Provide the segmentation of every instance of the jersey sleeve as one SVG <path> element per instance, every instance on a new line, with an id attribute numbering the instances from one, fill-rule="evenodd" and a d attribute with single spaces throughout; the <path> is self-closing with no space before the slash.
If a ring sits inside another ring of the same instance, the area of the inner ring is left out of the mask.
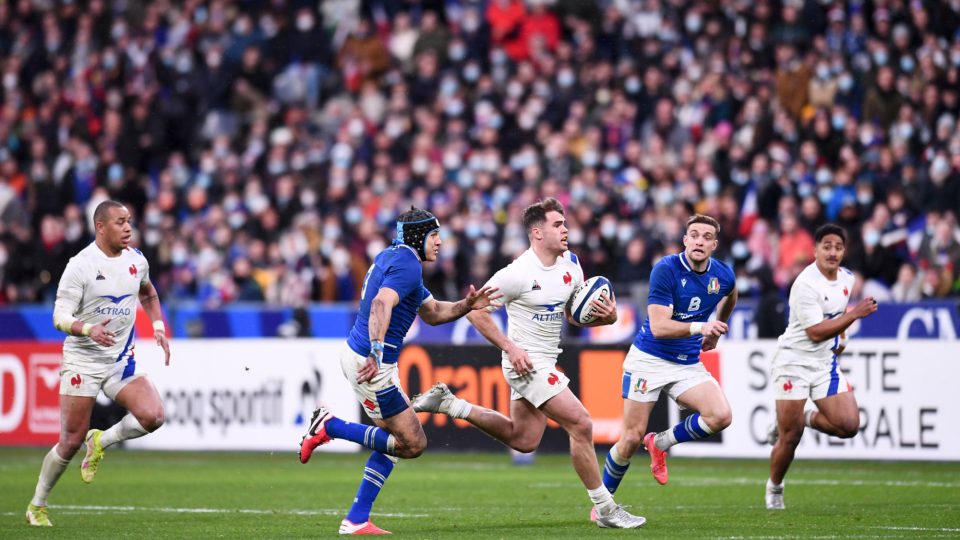
<path id="1" fill-rule="evenodd" d="M 806 329 L 819 323 L 824 320 L 824 315 L 823 310 L 818 301 L 820 296 L 815 289 L 809 285 L 799 281 L 794 284 L 789 304 L 791 311 L 795 313 L 802 329 Z"/>
<path id="2" fill-rule="evenodd" d="M 498 288 L 498 292 L 502 297 L 492 302 L 491 306 L 486 309 L 489 311 L 494 311 L 509 303 L 518 297 L 520 292 L 520 283 L 518 273 L 518 268 L 516 263 L 512 263 L 497 272 L 486 282 L 485 286 L 494 287 Z"/>
<path id="3" fill-rule="evenodd" d="M 651 273 L 650 284 L 650 290 L 648 296 L 648 304 L 661 305 L 671 307 L 673 306 L 673 292 L 675 288 L 674 279 L 673 275 L 665 263 L 662 262 L 655 265 Z"/>
<path id="4" fill-rule="evenodd" d="M 380 288 L 389 288 L 395 291 L 401 299 L 406 297 L 411 293 L 423 287 L 422 282 L 422 275 L 419 262 L 415 261 L 410 257 L 397 257 L 399 258 L 387 267 Z"/>
<path id="5" fill-rule="evenodd" d="M 421 285 L 421 300 L 420 305 L 422 305 L 433 299 L 433 295 L 426 287 Z"/>
<path id="6" fill-rule="evenodd" d="M 74 257 L 68 263 L 60 280 L 57 290 L 54 311 L 66 314 L 72 316 L 78 309 L 82 301 L 85 285 L 82 277 L 83 273 L 81 268 L 82 264 L 78 258 Z"/>
<path id="7" fill-rule="evenodd" d="M 149 274 L 150 268 L 149 263 L 145 256 L 144 256 L 139 252 L 143 261 L 144 269 L 143 276 L 140 282 L 141 286 L 146 285 L 150 280 Z"/>
<path id="8" fill-rule="evenodd" d="M 584 283 L 586 279 L 584 272 L 577 256 L 572 252 L 568 250 L 567 254 L 572 264 L 575 268 L 574 275 L 575 280 L 574 289 L 578 286 Z"/>

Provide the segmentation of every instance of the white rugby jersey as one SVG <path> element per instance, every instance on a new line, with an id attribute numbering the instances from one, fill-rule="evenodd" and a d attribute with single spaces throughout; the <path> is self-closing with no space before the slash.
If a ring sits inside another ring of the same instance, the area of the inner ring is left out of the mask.
<path id="1" fill-rule="evenodd" d="M 561 350 L 559 346 L 565 315 L 565 305 L 572 293 L 584 280 L 583 272 L 576 256 L 568 251 L 563 253 L 552 266 L 544 266 L 530 247 L 511 263 L 499 271 L 487 282 L 487 286 L 498 287 L 503 297 L 496 301 L 492 311 L 506 304 L 508 317 L 508 337 L 533 358 L 551 358 L 555 361 Z M 508 354 L 504 352 L 502 356 L 503 366 L 509 366 Z"/>
<path id="2" fill-rule="evenodd" d="M 789 318 L 788 327 L 778 340 L 779 347 L 793 351 L 817 360 L 832 360 L 832 349 L 836 347 L 839 337 L 820 342 L 814 342 L 806 335 L 806 329 L 828 319 L 836 318 L 845 312 L 856 279 L 852 272 L 842 267 L 838 270 L 836 280 L 830 282 L 813 262 L 800 273 L 791 288 L 789 296 Z"/>
<path id="3" fill-rule="evenodd" d="M 68 336 L 65 340 L 63 350 L 65 363 L 82 363 L 110 364 L 133 358 L 135 334 L 133 330 L 136 315 L 140 286 L 149 280 L 149 267 L 146 259 L 139 250 L 127 247 L 116 257 L 108 257 L 95 243 L 91 243 L 69 261 L 59 283 L 56 300 L 56 309 L 63 309 L 77 319 L 85 323 L 95 324 L 105 319 L 112 319 L 107 328 L 115 333 L 115 344 L 107 348 L 84 336 Z"/>

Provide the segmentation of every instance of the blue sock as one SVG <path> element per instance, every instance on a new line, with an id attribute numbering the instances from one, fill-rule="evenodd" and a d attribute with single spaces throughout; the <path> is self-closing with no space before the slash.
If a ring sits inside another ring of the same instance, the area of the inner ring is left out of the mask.
<path id="1" fill-rule="evenodd" d="M 629 467 L 630 463 L 629 459 L 623 459 L 616 450 L 616 446 L 613 446 L 607 456 L 603 470 L 602 481 L 607 490 L 612 494 L 616 491 Z"/>
<path id="2" fill-rule="evenodd" d="M 394 456 L 394 437 L 388 432 L 378 427 L 345 421 L 332 416 L 326 423 L 326 432 L 332 438 L 352 441 L 375 451 Z"/>
<path id="3" fill-rule="evenodd" d="M 351 523 L 358 524 L 368 521 L 373 504 L 394 466 L 393 461 L 383 454 L 375 451 L 371 455 L 365 466 L 364 475 L 359 487 L 352 507 L 346 518 Z"/>
<path id="4" fill-rule="evenodd" d="M 713 433 L 702 419 L 699 413 L 694 413 L 676 425 L 672 430 L 673 436 L 677 443 L 682 443 L 705 438 L 713 434 Z"/>

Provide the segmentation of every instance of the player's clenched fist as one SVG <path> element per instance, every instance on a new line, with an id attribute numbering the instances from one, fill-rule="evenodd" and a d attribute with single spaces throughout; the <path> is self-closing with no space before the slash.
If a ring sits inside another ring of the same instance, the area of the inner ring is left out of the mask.
<path id="1" fill-rule="evenodd" d="M 728 325 L 722 321 L 716 320 L 715 321 L 705 322 L 702 328 L 702 333 L 704 336 L 715 337 L 719 337 L 727 333 L 728 329 Z"/>
<path id="2" fill-rule="evenodd" d="M 852 311 L 854 316 L 859 319 L 870 315 L 877 311 L 878 307 L 876 300 L 872 297 L 867 297 L 862 299 Z"/>

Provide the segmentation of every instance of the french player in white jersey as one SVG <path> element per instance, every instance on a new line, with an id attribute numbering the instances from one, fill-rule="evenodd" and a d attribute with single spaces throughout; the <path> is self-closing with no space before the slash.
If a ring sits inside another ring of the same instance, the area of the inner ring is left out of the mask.
<path id="1" fill-rule="evenodd" d="M 129 246 L 132 236 L 131 216 L 125 206 L 115 200 L 99 203 L 94 213 L 95 241 L 81 251 L 69 261 L 59 283 L 53 315 L 55 328 L 68 334 L 64 343 L 60 390 L 61 427 L 59 441 L 44 458 L 34 496 L 26 512 L 27 522 L 33 526 L 52 526 L 47 511 L 48 495 L 83 442 L 88 449 L 81 465 L 81 479 L 87 483 L 93 482 L 106 448 L 121 441 L 140 437 L 158 429 L 164 422 L 164 409 L 159 393 L 147 378 L 137 373 L 134 357 L 134 326 L 138 300 L 152 321 L 156 343 L 163 349 L 167 366 L 170 355 L 158 294 L 149 278 L 149 264 L 141 252 Z M 129 411 L 119 422 L 106 430 L 88 430 L 96 396 L 100 391 Z"/>
<path id="2" fill-rule="evenodd" d="M 773 444 L 770 463 L 770 476 L 766 485 L 765 502 L 768 509 L 784 509 L 783 482 L 806 425 L 826 434 L 852 439 L 859 431 L 859 409 L 851 388 L 838 365 L 838 358 L 846 347 L 845 330 L 856 321 L 877 311 L 877 303 L 873 297 L 865 297 L 850 311 L 845 311 L 856 280 L 852 272 L 840 266 L 845 252 L 846 232 L 835 224 L 825 224 L 815 231 L 815 261 L 801 272 L 791 287 L 789 298 L 790 315 L 787 328 L 778 340 L 778 349 L 772 361 L 772 382 L 776 397 L 776 423 L 768 437 Z M 803 412 L 808 397 L 817 408 Z"/>
<path id="3" fill-rule="evenodd" d="M 466 316 L 480 333 L 502 351 L 502 370 L 511 389 L 510 417 L 456 397 L 444 383 L 438 383 L 428 391 L 414 398 L 412 405 L 415 411 L 439 413 L 466 420 L 489 435 L 515 450 L 526 453 L 534 451 L 539 446 L 548 418 L 556 421 L 569 435 L 573 465 L 598 512 L 597 526 L 607 528 L 638 528 L 646 522 L 645 518 L 631 515 L 616 503 L 601 482 L 593 444 L 592 421 L 587 410 L 568 387 L 569 380 L 556 366 L 563 321 L 580 326 L 570 315 L 567 303 L 573 292 L 585 280 L 576 256 L 567 250 L 567 229 L 562 206 L 556 199 L 549 198 L 526 208 L 521 216 L 532 246 L 509 265 L 496 273 L 485 286 L 498 288 L 502 297 L 492 309 L 506 305 L 508 317 L 508 330 L 506 335 L 498 328 L 489 311 L 473 311 Z M 613 324 L 617 319 L 615 299 L 604 297 L 605 301 L 592 304 L 598 319 L 586 326 Z"/>

